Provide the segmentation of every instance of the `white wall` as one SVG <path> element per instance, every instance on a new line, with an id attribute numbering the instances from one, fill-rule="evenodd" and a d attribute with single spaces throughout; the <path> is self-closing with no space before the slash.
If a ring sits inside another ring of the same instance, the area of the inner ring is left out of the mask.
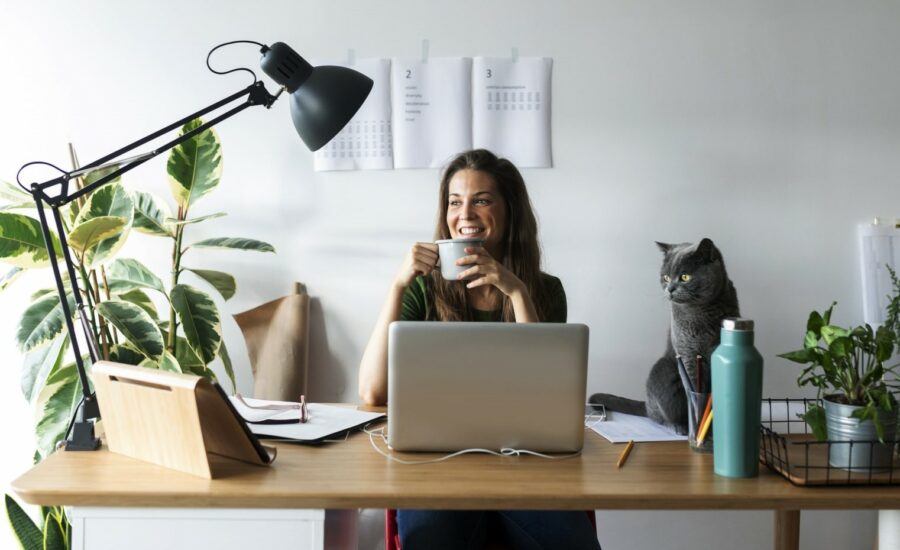
<path id="1" fill-rule="evenodd" d="M 563 278 L 569 298 L 570 319 L 592 327 L 589 388 L 639 397 L 649 366 L 663 350 L 668 310 L 656 284 L 659 255 L 652 241 L 693 241 L 709 235 L 722 249 L 745 314 L 758 322 L 757 344 L 766 359 L 765 395 L 797 397 L 796 368 L 774 357 L 799 345 L 807 312 L 838 300 L 837 321 L 859 323 L 862 317 L 854 224 L 877 215 L 893 218 L 899 214 L 900 76 L 894 59 L 900 47 L 900 3 L 884 1 L 576 1 L 554 3 L 531 0 L 430 2 L 414 1 L 277 1 L 253 5 L 240 1 L 157 2 L 5 2 L 0 23 L 0 178 L 11 181 L 22 163 L 40 159 L 67 165 L 66 142 L 73 141 L 85 162 L 247 85 L 245 75 L 214 76 L 204 69 L 208 48 L 228 40 L 286 41 L 307 58 L 342 57 L 353 47 L 357 56 L 419 56 L 421 38 L 430 39 L 432 56 L 506 55 L 516 46 L 522 55 L 553 56 L 553 170 L 524 170 L 540 218 L 547 270 Z M 219 126 L 226 164 L 222 187 L 198 205 L 196 214 L 227 211 L 230 217 L 193 228 L 189 237 L 246 236 L 272 241 L 278 256 L 216 252 L 199 257 L 191 263 L 236 274 L 240 291 L 222 310 L 230 315 L 286 293 L 295 279 L 306 282 L 313 297 L 312 387 L 314 400 L 355 400 L 356 367 L 388 283 L 411 241 L 431 238 L 437 170 L 313 173 L 311 155 L 293 133 L 284 100 L 267 112 L 253 109 Z M 757 548 L 771 543 L 770 514 L 714 512 L 685 514 L 616 512 L 598 515 L 604 548 L 698 547 L 713 538 L 736 548 Z M 20 358 L 11 337 L 29 290 L 47 281 L 21 281 L 0 297 L 0 391 L 6 438 L 2 457 L 4 485 L 29 465 L 32 449 L 28 412 L 17 389 Z M 804 513 L 802 547 L 870 548 L 873 513 Z M 166 195 L 164 160 L 158 159 L 127 176 L 128 185 Z M 134 236 L 129 252 L 163 273 L 169 251 L 152 237 Z M 237 326 L 227 321 L 225 334 L 237 365 L 240 390 L 251 388 L 248 363 Z M 257 65 L 253 47 L 232 47 L 215 60 L 218 66 Z"/>

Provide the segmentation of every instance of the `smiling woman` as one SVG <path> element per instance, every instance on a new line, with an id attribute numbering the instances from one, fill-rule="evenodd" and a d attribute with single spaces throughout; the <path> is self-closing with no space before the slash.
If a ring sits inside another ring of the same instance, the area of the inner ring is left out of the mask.
<path id="1" fill-rule="evenodd" d="M 435 321 L 565 322 L 567 315 L 566 297 L 560 280 L 541 271 L 537 224 L 523 178 L 514 164 L 481 148 L 459 154 L 444 170 L 440 187 L 435 240 L 460 239 L 484 242 L 481 246 L 467 246 L 457 265 L 467 267 L 453 280 L 444 279 L 437 268 L 439 246 L 434 243 L 415 243 L 410 249 L 392 286 L 361 361 L 359 376 L 359 395 L 367 404 L 381 405 L 387 402 L 387 353 L 389 324 L 395 320 Z M 519 547 L 599 549 L 594 528 L 586 513 L 567 511 L 462 511 L 398 510 L 396 518 L 402 548 L 406 550 L 475 547 L 482 546 L 489 532 L 503 531 L 505 539 Z"/>

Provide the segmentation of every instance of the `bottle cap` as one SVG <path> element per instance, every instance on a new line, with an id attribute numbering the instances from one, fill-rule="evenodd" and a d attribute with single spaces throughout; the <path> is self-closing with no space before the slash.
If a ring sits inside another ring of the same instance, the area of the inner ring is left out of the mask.
<path id="1" fill-rule="evenodd" d="M 722 328 L 731 331 L 754 331 L 754 323 L 752 319 L 736 318 L 727 318 L 722 321 Z"/>

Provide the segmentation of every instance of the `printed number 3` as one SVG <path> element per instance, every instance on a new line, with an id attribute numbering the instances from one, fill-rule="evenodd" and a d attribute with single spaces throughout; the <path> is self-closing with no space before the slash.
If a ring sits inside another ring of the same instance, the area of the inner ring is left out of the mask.
<path id="1" fill-rule="evenodd" d="M 487 78 L 491 78 L 492 76 L 492 71 L 491 69 L 487 69 Z"/>
<path id="2" fill-rule="evenodd" d="M 406 72 L 406 79 L 410 79 L 411 77 L 411 73 L 412 71 L 408 69 Z"/>

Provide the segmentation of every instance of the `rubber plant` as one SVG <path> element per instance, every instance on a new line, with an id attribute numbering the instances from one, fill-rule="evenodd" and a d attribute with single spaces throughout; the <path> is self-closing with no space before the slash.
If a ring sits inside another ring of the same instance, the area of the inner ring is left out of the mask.
<path id="1" fill-rule="evenodd" d="M 210 128 L 171 150 L 166 168 L 175 208 L 151 193 L 129 190 L 117 179 L 66 206 L 62 216 L 92 331 L 103 359 L 216 379 L 210 364 L 219 358 L 234 389 L 233 365 L 222 337 L 221 318 L 213 296 L 183 280 L 185 275 L 210 287 L 226 301 L 236 293 L 236 279 L 228 273 L 187 265 L 192 249 L 220 249 L 274 252 L 272 245 L 255 239 L 227 237 L 208 238 L 188 244 L 186 238 L 192 225 L 226 216 L 223 212 L 191 217 L 196 203 L 219 186 L 222 173 L 222 149 L 217 134 Z M 16 336 L 17 347 L 24 354 L 21 381 L 23 395 L 37 410 L 35 462 L 49 455 L 65 435 L 82 393 L 65 328 L 64 313 L 55 287 L 35 291 L 21 317 Z M 0 293 L 29 271 L 40 271 L 50 281 L 49 258 L 30 195 L 14 185 L 0 181 L 0 261 L 12 265 L 4 275 L 0 270 Z M 171 268 L 166 278 L 158 276 L 137 259 L 117 257 L 132 230 L 172 241 Z M 82 187 L 109 173 L 109 169 L 88 174 L 78 185 Z M 181 128 L 182 135 L 203 124 L 198 118 Z M 59 256 L 58 236 L 51 235 Z M 69 289 L 68 303 L 74 307 L 74 297 Z M 162 313 L 156 307 L 156 302 L 166 304 Z"/>

